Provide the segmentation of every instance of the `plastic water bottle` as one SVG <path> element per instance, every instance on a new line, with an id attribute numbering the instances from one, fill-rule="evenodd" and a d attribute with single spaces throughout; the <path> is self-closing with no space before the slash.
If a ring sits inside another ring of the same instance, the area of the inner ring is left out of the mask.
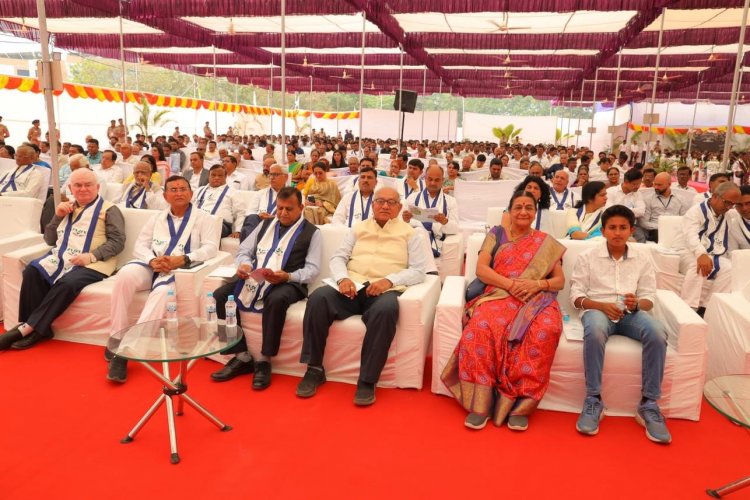
<path id="1" fill-rule="evenodd" d="M 626 312 L 626 309 L 624 300 L 624 296 L 617 294 L 615 303 L 616 305 L 621 311 Z M 613 323 L 616 323 L 620 320 L 612 320 Z"/>
<path id="2" fill-rule="evenodd" d="M 569 316 L 568 312 L 564 312 L 562 317 L 563 323 L 569 323 L 570 319 L 570 314 Z"/>
<path id="3" fill-rule="evenodd" d="M 233 328 L 237 326 L 237 306 L 233 295 L 229 295 L 227 301 L 225 305 L 225 324 L 226 328 Z"/>
<path id="4" fill-rule="evenodd" d="M 170 289 L 167 294 L 166 311 L 166 320 L 171 323 L 173 322 L 177 323 L 177 304 L 174 290 Z"/>
<path id="5" fill-rule="evenodd" d="M 216 312 L 216 302 L 213 296 L 213 292 L 208 292 L 206 297 L 205 308 L 205 319 L 207 323 L 216 323 L 217 319 Z"/>

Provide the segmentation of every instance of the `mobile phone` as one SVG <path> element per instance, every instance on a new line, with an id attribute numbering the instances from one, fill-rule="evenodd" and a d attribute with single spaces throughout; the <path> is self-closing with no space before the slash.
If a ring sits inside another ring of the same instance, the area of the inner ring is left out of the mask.
<path id="1" fill-rule="evenodd" d="M 186 269 L 192 269 L 200 266 L 204 264 L 204 262 L 202 261 L 191 261 L 189 265 L 188 265 Z"/>

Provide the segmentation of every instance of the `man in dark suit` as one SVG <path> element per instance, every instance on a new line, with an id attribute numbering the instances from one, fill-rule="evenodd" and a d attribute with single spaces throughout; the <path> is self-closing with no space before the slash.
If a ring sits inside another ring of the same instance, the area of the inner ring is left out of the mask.
<path id="1" fill-rule="evenodd" d="M 183 171 L 183 176 L 190 184 L 193 191 L 197 191 L 197 188 L 207 185 L 209 181 L 209 170 L 204 168 L 204 157 L 202 152 L 193 152 L 190 156 L 190 166 Z"/>

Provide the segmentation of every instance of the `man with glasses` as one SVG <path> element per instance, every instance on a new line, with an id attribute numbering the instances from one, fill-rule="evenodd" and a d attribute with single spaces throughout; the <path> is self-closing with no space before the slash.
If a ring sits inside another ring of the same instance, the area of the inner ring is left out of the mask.
<path id="1" fill-rule="evenodd" d="M 321 247 L 321 236 L 318 228 L 301 217 L 303 208 L 301 192 L 291 187 L 284 187 L 277 194 L 277 217 L 266 220 L 251 233 L 241 244 L 235 262 L 237 266 L 236 278 L 214 291 L 219 319 L 225 319 L 225 306 L 229 296 L 233 295 L 240 311 L 261 313 L 262 343 L 260 357 L 254 361 L 244 338 L 223 354 L 236 354 L 224 368 L 212 374 L 211 378 L 218 382 L 228 381 L 240 375 L 254 373 L 252 388 L 257 391 L 267 388 L 271 382 L 271 359 L 278 354 L 287 311 L 290 306 L 306 297 L 308 285 L 316 279 L 320 271 Z M 256 279 L 250 272 L 264 268 L 263 279 Z M 237 323 L 241 324 L 241 315 L 237 315 Z"/>
<path id="2" fill-rule="evenodd" d="M 19 299 L 19 319 L 21 323 L 0 337 L 0 351 L 10 348 L 20 350 L 29 348 L 41 341 L 53 338 L 51 324 L 76 298 L 84 287 L 104 279 L 114 273 L 116 257 L 124 248 L 125 240 L 124 220 L 119 209 L 99 196 L 97 176 L 90 169 L 78 169 L 68 178 L 75 201 L 65 201 L 57 205 L 53 218 L 45 228 L 44 235 L 45 242 L 54 247 L 47 255 L 30 263 L 24 270 Z"/>
<path id="3" fill-rule="evenodd" d="M 237 191 L 226 183 L 226 169 L 221 165 L 213 165 L 209 171 L 209 184 L 198 189 L 193 195 L 193 204 L 204 212 L 220 216 L 223 221 L 221 234 L 222 238 L 229 236 L 233 238 L 239 238 L 246 211 L 246 207 L 242 198 L 237 195 Z"/>
<path id="4" fill-rule="evenodd" d="M 269 185 L 265 188 L 260 190 L 257 196 L 253 199 L 248 207 L 241 231 L 240 237 L 243 242 L 255 229 L 262 221 L 274 218 L 276 211 L 276 200 L 278 192 L 286 185 L 288 178 L 288 173 L 284 167 L 278 164 L 273 164 L 269 169 L 268 175 Z"/>
<path id="5" fill-rule="evenodd" d="M 376 192 L 373 202 L 374 217 L 355 224 L 346 235 L 341 245 L 330 260 L 331 277 L 338 287 L 326 286 L 318 288 L 308 300 L 303 321 L 303 342 L 301 360 L 308 368 L 296 391 L 297 397 L 306 398 L 314 396 L 318 387 L 326 381 L 323 359 L 329 329 L 334 320 L 343 320 L 353 315 L 362 315 L 366 330 L 362 347 L 360 372 L 353 404 L 365 406 L 375 403 L 375 387 L 388 356 L 388 351 L 394 337 L 399 314 L 398 296 L 409 286 L 425 281 L 425 257 L 421 238 L 413 227 L 398 216 L 402 207 L 398 191 L 391 188 L 382 188 Z"/>
<path id="6" fill-rule="evenodd" d="M 152 209 L 161 210 L 168 207 L 163 195 L 163 190 L 159 184 L 151 181 L 152 172 L 150 163 L 143 161 L 139 161 L 135 166 L 133 170 L 133 181 L 127 185 L 117 204 L 126 208 L 147 209 Z"/>
<path id="7" fill-rule="evenodd" d="M 28 197 L 35 198 L 43 183 L 43 177 L 41 173 L 33 164 L 36 155 L 34 149 L 30 146 L 24 145 L 17 148 L 15 156 L 16 169 L 8 172 L 0 176 L 0 195 L 5 196 Z"/>
<path id="8" fill-rule="evenodd" d="M 726 213 L 739 202 L 741 197 L 739 188 L 733 183 L 726 182 L 719 185 L 709 199 L 687 210 L 682 223 L 683 232 L 674 244 L 675 249 L 680 253 L 680 273 L 685 275 L 681 295 L 687 304 L 701 314 L 704 310 L 711 293 L 729 292 L 731 277 L 731 262 L 727 255 L 729 239 Z"/>
<path id="9" fill-rule="evenodd" d="M 116 274 L 112 291 L 110 335 L 130 326 L 129 311 L 135 292 L 142 290 L 151 290 L 137 323 L 159 319 L 163 317 L 167 300 L 167 293 L 175 281 L 174 271 L 179 268 L 189 268 L 192 261 L 206 261 L 217 255 L 220 234 L 211 217 L 191 203 L 192 195 L 190 184 L 185 178 L 176 175 L 167 178 L 164 196 L 170 207 L 151 217 L 140 232 L 133 251 L 134 260 L 123 266 Z M 111 359 L 107 379 L 124 384 L 127 374 L 127 361 L 118 357 Z"/>
<path id="10" fill-rule="evenodd" d="M 750 249 L 750 185 L 740 186 L 740 200 L 735 206 L 736 211 L 731 211 L 727 214 L 730 234 L 730 249 Z"/>

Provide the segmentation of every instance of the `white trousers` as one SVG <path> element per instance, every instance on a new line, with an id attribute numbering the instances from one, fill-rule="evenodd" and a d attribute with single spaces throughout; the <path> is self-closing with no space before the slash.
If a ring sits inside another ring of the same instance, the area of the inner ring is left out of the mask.
<path id="1" fill-rule="evenodd" d="M 680 272 L 685 274 L 681 294 L 682 299 L 693 309 L 700 307 L 706 307 L 712 294 L 715 293 L 727 293 L 731 291 L 731 260 L 724 256 L 719 257 L 719 270 L 714 279 L 708 280 L 697 272 L 697 257 L 689 254 L 682 254 L 680 260 Z"/>
<path id="2" fill-rule="evenodd" d="M 115 276 L 111 312 L 111 335 L 130 326 L 128 319 L 128 312 L 136 292 L 151 289 L 153 272 L 149 268 L 136 264 L 129 264 L 121 268 Z M 151 291 L 137 322 L 139 323 L 163 318 L 165 310 L 168 291 L 172 285 L 161 285 Z"/>

